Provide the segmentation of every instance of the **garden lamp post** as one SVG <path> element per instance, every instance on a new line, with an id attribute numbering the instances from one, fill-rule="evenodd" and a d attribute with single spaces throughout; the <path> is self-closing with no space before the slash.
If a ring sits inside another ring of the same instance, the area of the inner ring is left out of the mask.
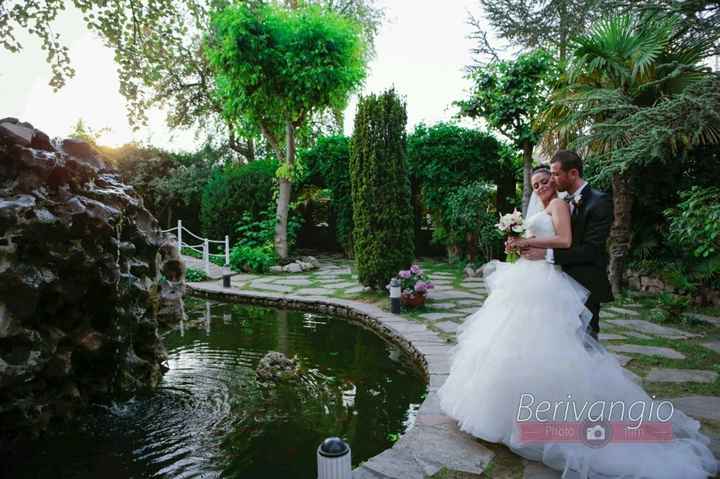
<path id="1" fill-rule="evenodd" d="M 390 300 L 391 312 L 394 314 L 400 314 L 401 310 L 401 304 L 400 300 L 401 292 L 401 284 L 398 278 L 392 278 L 390 284 Z"/>
<path id="2" fill-rule="evenodd" d="M 318 479 L 352 479 L 351 451 L 349 445 L 339 437 L 331 437 L 324 440 L 317 449 L 317 455 Z"/>

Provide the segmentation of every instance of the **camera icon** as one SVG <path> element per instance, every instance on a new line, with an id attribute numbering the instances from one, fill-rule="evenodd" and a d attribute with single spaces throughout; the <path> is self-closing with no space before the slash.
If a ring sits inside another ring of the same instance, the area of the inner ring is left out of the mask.
<path id="1" fill-rule="evenodd" d="M 598 424 L 587 428 L 586 431 L 586 440 L 591 442 L 596 441 L 606 441 L 606 431 L 603 426 Z"/>

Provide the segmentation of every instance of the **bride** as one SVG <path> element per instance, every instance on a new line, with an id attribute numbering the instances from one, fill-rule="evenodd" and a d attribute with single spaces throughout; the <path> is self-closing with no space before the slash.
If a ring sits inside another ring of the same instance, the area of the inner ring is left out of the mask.
<path id="1" fill-rule="evenodd" d="M 514 452 L 563 472 L 563 478 L 699 479 L 715 476 L 718 464 L 707 446 L 709 440 L 699 432 L 700 423 L 672 408 L 672 403 L 652 398 L 628 376 L 615 357 L 598 344 L 585 330 L 590 315 L 584 305 L 588 291 L 553 264 L 521 258 L 515 263 L 493 262 L 485 273 L 490 293 L 481 309 L 468 318 L 460 328 L 449 377 L 438 392 L 442 409 L 457 420 L 461 429 L 486 441 L 504 443 Z M 533 175 L 532 182 L 535 198 L 540 201 L 539 211 L 526 219 L 529 239 L 520 244 L 548 248 L 565 248 L 572 242 L 569 205 L 559 198 L 548 168 L 539 168 Z"/>

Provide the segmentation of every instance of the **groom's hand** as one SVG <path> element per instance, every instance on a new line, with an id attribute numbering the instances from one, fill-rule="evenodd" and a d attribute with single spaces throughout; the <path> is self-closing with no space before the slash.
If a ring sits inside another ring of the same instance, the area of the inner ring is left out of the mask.
<path id="1" fill-rule="evenodd" d="M 522 257 L 532 261 L 545 260 L 546 253 L 546 249 L 542 248 L 534 248 L 524 248 L 521 253 Z"/>

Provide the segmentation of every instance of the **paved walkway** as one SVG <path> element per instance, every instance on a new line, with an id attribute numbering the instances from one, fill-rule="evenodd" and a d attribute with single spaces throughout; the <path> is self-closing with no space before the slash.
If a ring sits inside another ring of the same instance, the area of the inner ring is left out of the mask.
<path id="1" fill-rule="evenodd" d="M 354 471 L 354 478 L 426 478 L 445 468 L 459 473 L 448 477 L 459 478 L 476 477 L 492 463 L 498 451 L 497 447 L 474 439 L 459 431 L 454 421 L 440 410 L 436 393 L 449 373 L 450 353 L 458 326 L 481 306 L 487 295 L 486 283 L 480 278 L 463 279 L 461 271 L 448 270 L 447 265 L 429 263 L 424 266 L 435 286 L 424 309 L 397 316 L 387 312 L 388 299 L 367 292 L 358 283 L 349 261 L 338 258 L 320 258 L 321 269 L 310 273 L 275 275 L 257 275 L 239 274 L 233 277 L 231 290 L 223 290 L 218 282 L 194 283 L 191 287 L 213 293 L 232 294 L 249 300 L 262 297 L 351 308 L 385 326 L 394 335 L 426 358 L 429 383 L 428 395 L 420 410 L 416 425 L 390 449 L 371 459 Z M 685 326 L 660 324 L 650 320 L 647 306 L 636 302 L 604 306 L 601 316 L 601 340 L 618 358 L 631 376 L 652 394 L 673 399 L 675 406 L 702 422 L 704 431 L 712 438 L 715 455 L 720 456 L 720 320 L 713 316 L 696 317 Z M 493 477 L 521 477 L 525 479 L 558 478 L 558 474 L 539 464 L 522 460 L 514 455 L 516 466 L 506 466 L 508 476 L 493 466 Z"/>
<path id="2" fill-rule="evenodd" d="M 205 268 L 203 260 L 199 258 L 191 257 L 193 256 L 181 255 L 182 259 L 188 268 L 192 268 L 199 271 L 205 272 Z M 221 279 L 224 271 L 222 267 L 218 266 L 213 263 L 209 263 L 209 272 L 208 277 L 212 279 Z"/>

